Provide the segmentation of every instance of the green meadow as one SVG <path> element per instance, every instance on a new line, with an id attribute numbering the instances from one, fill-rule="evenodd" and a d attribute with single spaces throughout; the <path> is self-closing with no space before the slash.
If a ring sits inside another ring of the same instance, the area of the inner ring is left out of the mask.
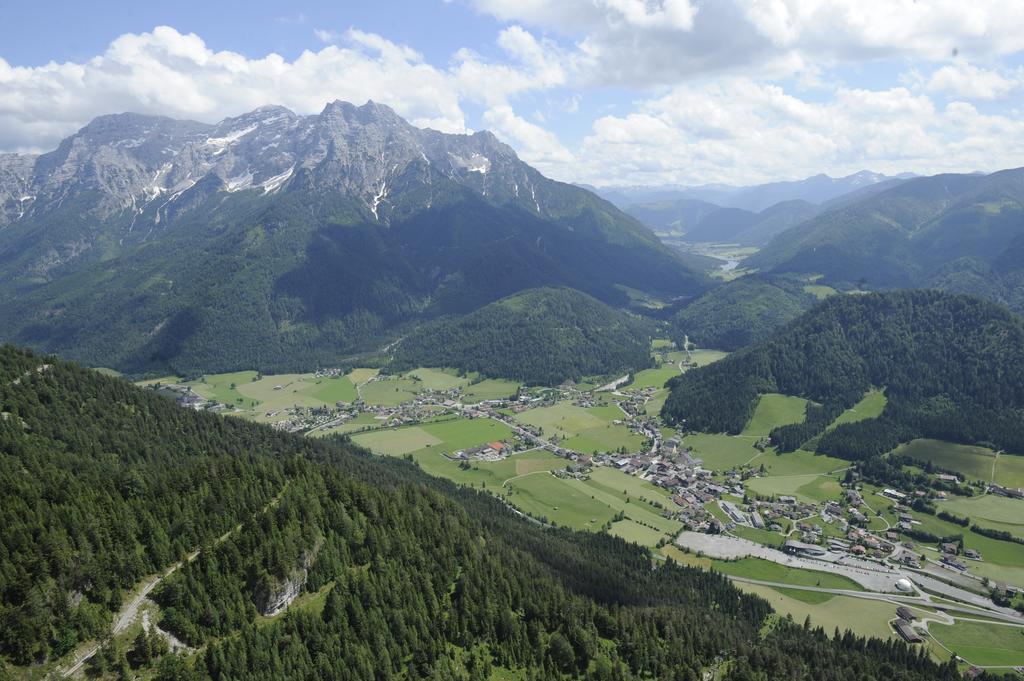
<path id="1" fill-rule="evenodd" d="M 771 393 L 760 396 L 754 414 L 741 435 L 762 437 L 767 436 L 775 427 L 804 422 L 807 399 Z"/>
<path id="2" fill-rule="evenodd" d="M 881 415 L 887 403 L 887 399 L 882 391 L 875 390 L 871 390 L 855 405 L 838 416 L 833 423 L 829 425 L 828 431 L 840 425 L 857 422 L 869 419 L 876 418 Z"/>
<path id="3" fill-rule="evenodd" d="M 972 664 L 982 666 L 1013 666 L 1024 665 L 1024 627 L 991 623 L 971 622 L 960 620 L 950 626 L 934 623 L 929 626 L 929 633 L 946 647 Z"/>

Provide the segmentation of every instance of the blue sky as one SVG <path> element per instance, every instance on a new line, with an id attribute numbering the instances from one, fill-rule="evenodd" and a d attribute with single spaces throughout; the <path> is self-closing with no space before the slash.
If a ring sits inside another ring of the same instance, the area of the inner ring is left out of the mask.
<path id="1" fill-rule="evenodd" d="M 169 3 L 79 2 L 24 3 L 5 9 L 0 28 L 0 150 L 30 152 L 49 149 L 98 114 L 129 110 L 214 121 L 274 102 L 309 115 L 334 98 L 387 103 L 415 124 L 459 133 L 488 127 L 544 172 L 559 179 L 600 184 L 653 184 L 746 183 L 796 178 L 820 172 L 842 175 L 864 168 L 890 173 L 990 170 L 1024 164 L 1024 5 L 1018 0 L 615 0 L 414 0 L 366 2 L 184 2 Z"/>

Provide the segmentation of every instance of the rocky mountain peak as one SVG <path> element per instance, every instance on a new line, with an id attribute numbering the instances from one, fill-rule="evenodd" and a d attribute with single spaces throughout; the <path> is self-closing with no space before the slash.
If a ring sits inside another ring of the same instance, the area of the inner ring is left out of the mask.
<path id="1" fill-rule="evenodd" d="M 0 169 L 0 226 L 54 209 L 79 196 L 85 203 L 83 209 L 101 220 L 122 217 L 131 225 L 147 216 L 156 223 L 165 222 L 170 214 L 196 202 L 179 200 L 187 192 L 288 191 L 301 175 L 301 187 L 344 194 L 364 207 L 369 220 L 388 223 L 392 216 L 430 207 L 452 183 L 492 201 L 519 201 L 526 208 L 542 213 L 535 185 L 544 178 L 520 161 L 513 150 L 487 131 L 460 136 L 414 127 L 388 106 L 370 101 L 360 106 L 338 100 L 328 103 L 319 114 L 301 116 L 282 106 L 270 105 L 212 124 L 131 113 L 100 116 L 62 142 L 56 150 L 31 159 L 7 160 Z M 26 205 L 18 203 L 22 196 L 36 197 Z"/>

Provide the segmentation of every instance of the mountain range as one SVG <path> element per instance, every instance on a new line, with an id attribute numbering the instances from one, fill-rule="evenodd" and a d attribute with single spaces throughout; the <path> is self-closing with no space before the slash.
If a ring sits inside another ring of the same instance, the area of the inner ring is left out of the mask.
<path id="1" fill-rule="evenodd" d="M 1024 215 L 1024 169 L 1014 169 L 988 174 L 948 174 L 913 179 L 825 212 L 780 235 L 745 262 L 743 266 L 769 272 L 823 275 L 824 281 L 839 286 L 877 289 L 923 287 L 975 294 L 1007 304 L 1018 312 L 1024 309 Z"/>
<path id="2" fill-rule="evenodd" d="M 413 127 L 384 105 L 332 102 L 318 115 L 300 116 L 282 107 L 265 107 L 215 125 L 132 114 L 99 117 L 46 155 L 0 155 L 0 322 L 4 338 L 98 365 L 138 372 L 174 370 L 183 373 L 253 367 L 278 370 L 329 362 L 369 350 L 394 337 L 403 325 L 442 314 L 463 314 L 518 291 L 539 286 L 570 286 L 615 305 L 627 305 L 631 289 L 682 298 L 706 291 L 708 281 L 662 244 L 647 227 L 587 190 L 546 179 L 487 131 L 458 136 Z"/>
<path id="3" fill-rule="evenodd" d="M 865 170 L 850 175 L 836 178 L 821 173 L 801 180 L 772 182 L 758 185 L 743 185 L 711 184 L 692 186 L 610 186 L 596 187 L 589 185 L 582 185 L 623 208 L 634 205 L 663 202 L 672 202 L 685 199 L 702 201 L 722 207 L 739 208 L 755 213 L 785 201 L 801 200 L 814 204 L 823 204 L 849 193 L 878 184 L 890 185 L 915 176 L 905 173 L 892 176 Z"/>
<path id="4" fill-rule="evenodd" d="M 775 236 L 845 201 L 856 200 L 901 183 L 910 175 L 892 177 L 865 171 L 841 178 L 834 178 L 821 174 L 800 181 L 780 182 L 744 187 L 713 185 L 678 189 L 640 188 L 610 188 L 597 191 L 658 232 L 681 236 L 690 243 L 735 243 L 747 246 L 763 246 Z"/>

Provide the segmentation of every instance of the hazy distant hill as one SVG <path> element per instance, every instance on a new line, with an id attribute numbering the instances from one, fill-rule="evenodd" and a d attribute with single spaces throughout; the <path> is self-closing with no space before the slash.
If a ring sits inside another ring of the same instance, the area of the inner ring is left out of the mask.
<path id="1" fill-rule="evenodd" d="M 545 178 L 489 133 L 450 135 L 411 126 L 384 105 L 333 102 L 318 115 L 300 116 L 280 107 L 268 107 L 213 125 L 131 114 L 100 117 L 49 153 L 36 157 L 0 155 L 0 338 L 59 352 L 84 361 L 134 371 L 213 371 L 240 368 L 305 368 L 379 346 L 403 323 L 440 314 L 464 313 L 520 290 L 542 286 L 571 286 L 614 304 L 628 303 L 623 287 L 675 297 L 700 294 L 708 284 L 639 222 L 586 190 Z"/>
<path id="2" fill-rule="evenodd" d="M 781 235 L 744 264 L 765 271 L 823 274 L 829 282 L 874 288 L 895 287 L 936 287 L 951 291 L 975 293 L 1007 304 L 1018 310 L 1024 309 L 1024 289 L 1020 286 L 1024 265 L 1021 260 L 1008 254 L 1019 251 L 1024 237 L 1024 168 L 983 175 L 943 175 L 914 179 L 824 213 Z"/>

